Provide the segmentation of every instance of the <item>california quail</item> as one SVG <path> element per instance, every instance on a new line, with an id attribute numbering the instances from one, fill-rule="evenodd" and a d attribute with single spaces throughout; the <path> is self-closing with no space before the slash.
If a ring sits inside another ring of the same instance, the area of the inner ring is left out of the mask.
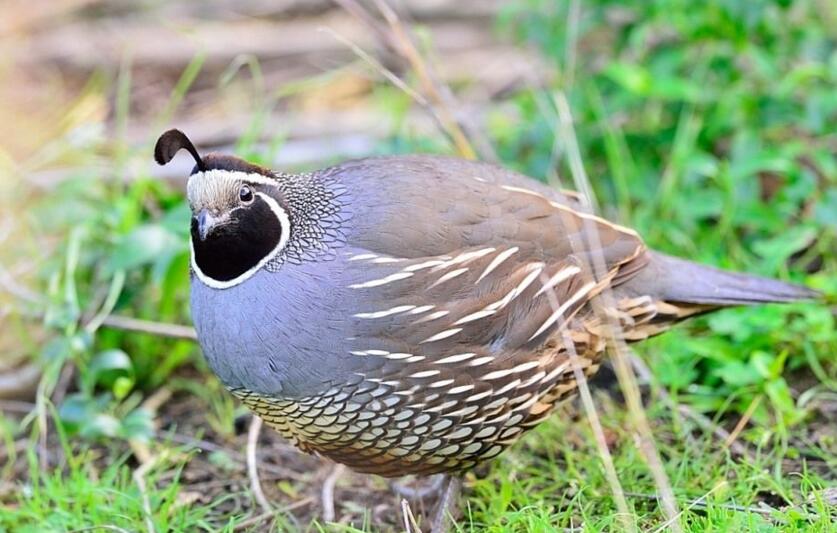
<path id="1" fill-rule="evenodd" d="M 731 305 L 790 301 L 814 295 L 808 289 L 772 280 L 721 271 L 648 250 L 636 232 L 583 212 L 577 198 L 495 165 L 431 156 L 398 156 L 355 160 L 309 174 L 283 175 L 228 155 L 211 154 L 201 157 L 183 133 L 172 129 L 161 136 L 155 148 L 156 161 L 165 165 L 181 147 L 189 151 L 197 162 L 186 187 L 191 208 L 192 312 L 201 346 L 212 369 L 236 396 L 302 450 L 319 453 L 356 470 L 388 476 L 460 472 L 496 455 L 549 415 L 556 403 L 576 389 L 565 338 L 569 338 L 590 375 L 598 369 L 605 347 L 602 313 L 594 313 L 591 300 L 606 289 L 612 290 L 605 316 L 617 321 L 625 341 L 637 341 L 659 333 L 686 317 Z"/>

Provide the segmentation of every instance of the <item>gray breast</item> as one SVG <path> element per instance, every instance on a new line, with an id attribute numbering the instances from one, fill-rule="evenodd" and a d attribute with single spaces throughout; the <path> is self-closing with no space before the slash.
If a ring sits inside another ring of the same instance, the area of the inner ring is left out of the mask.
<path id="1" fill-rule="evenodd" d="M 192 313 L 200 344 L 209 364 L 225 385 L 231 388 L 244 388 L 262 394 L 293 398 L 313 394 L 323 389 L 339 373 L 341 354 L 348 352 L 349 325 L 346 320 L 341 261 L 331 261 L 283 265 L 276 273 L 263 269 L 240 285 L 220 290 L 208 287 L 193 276 L 191 291 Z"/>

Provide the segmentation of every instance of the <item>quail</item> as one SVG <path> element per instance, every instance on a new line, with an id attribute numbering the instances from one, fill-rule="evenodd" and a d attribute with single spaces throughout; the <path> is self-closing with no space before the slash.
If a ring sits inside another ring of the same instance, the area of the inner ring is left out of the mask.
<path id="1" fill-rule="evenodd" d="M 720 270 L 651 251 L 635 231 L 585 212 L 579 198 L 496 165 L 428 155 L 381 157 L 354 160 L 308 174 L 281 174 L 229 155 L 212 153 L 201 156 L 182 131 L 169 130 L 156 141 L 155 160 L 165 165 L 183 148 L 197 161 L 186 186 L 191 213 L 191 310 L 200 345 L 211 368 L 235 396 L 303 451 L 320 454 L 358 471 L 392 477 L 410 474 L 461 473 L 497 455 L 545 418 L 577 388 L 569 358 L 575 353 L 588 376 L 596 372 L 605 352 L 607 323 L 628 343 L 659 334 L 682 319 L 726 306 L 789 301 L 815 296 L 814 291 L 783 282 Z M 595 311 L 597 296 L 608 290 L 604 312 Z"/>

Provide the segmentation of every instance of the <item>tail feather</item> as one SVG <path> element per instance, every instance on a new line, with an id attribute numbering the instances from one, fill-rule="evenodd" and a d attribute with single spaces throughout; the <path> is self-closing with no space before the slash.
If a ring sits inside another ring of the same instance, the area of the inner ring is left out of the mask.
<path id="1" fill-rule="evenodd" d="M 637 294 L 648 294 L 658 300 L 720 307 L 775 302 L 789 302 L 817 298 L 820 293 L 802 286 L 758 276 L 726 271 L 669 256 L 652 251 L 650 263 L 644 271 L 626 284 L 627 291 Z"/>

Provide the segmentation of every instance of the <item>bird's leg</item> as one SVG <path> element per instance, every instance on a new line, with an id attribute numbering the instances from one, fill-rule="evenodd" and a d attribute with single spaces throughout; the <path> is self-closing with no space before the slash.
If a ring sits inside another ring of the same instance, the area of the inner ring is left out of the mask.
<path id="1" fill-rule="evenodd" d="M 458 496 L 461 486 L 461 478 L 455 475 L 445 475 L 446 486 L 441 498 L 438 502 L 432 526 L 431 533 L 446 533 L 448 530 L 448 517 L 453 518 L 457 508 L 457 502 Z"/>
<path id="2" fill-rule="evenodd" d="M 394 481 L 390 483 L 392 490 L 400 497 L 415 501 L 437 496 L 439 492 L 443 489 L 446 479 L 445 474 L 438 474 L 433 477 L 431 482 L 426 485 L 413 488 Z"/>
<path id="3" fill-rule="evenodd" d="M 336 516 L 335 512 L 334 497 L 334 489 L 337 481 L 341 476 L 345 470 L 344 464 L 334 464 L 329 471 L 329 473 L 323 484 L 321 496 L 323 512 L 322 517 L 324 522 L 333 522 Z"/>

